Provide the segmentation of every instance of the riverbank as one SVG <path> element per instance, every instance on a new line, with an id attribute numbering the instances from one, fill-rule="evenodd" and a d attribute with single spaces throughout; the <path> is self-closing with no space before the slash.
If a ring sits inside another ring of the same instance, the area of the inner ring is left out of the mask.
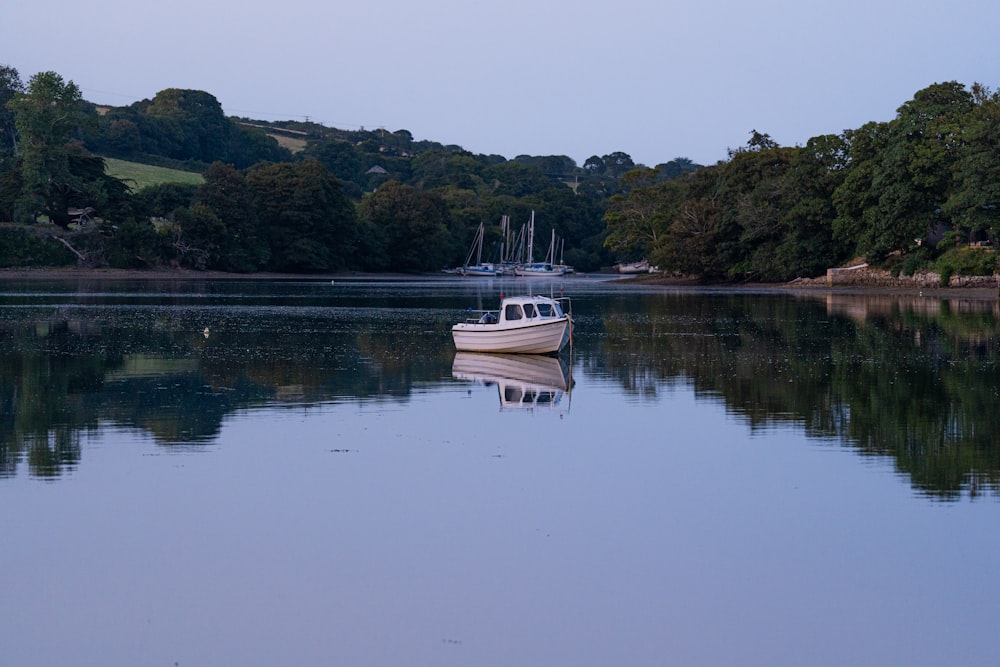
<path id="1" fill-rule="evenodd" d="M 771 290 L 834 294 L 901 294 L 942 298 L 955 297 L 983 299 L 997 299 L 1000 294 L 1000 279 L 996 276 L 952 276 L 947 287 L 941 285 L 940 275 L 932 273 L 909 276 L 895 276 L 885 270 L 860 267 L 849 273 L 838 273 L 833 277 L 801 278 L 785 283 L 731 283 L 705 284 L 692 277 L 653 273 L 622 277 L 621 281 L 647 286 L 682 287 L 705 287 L 756 290 Z"/>
<path id="2" fill-rule="evenodd" d="M 350 272 L 322 274 L 248 273 L 233 273 L 217 271 L 202 271 L 187 269 L 120 269 L 102 268 L 86 269 L 71 267 L 33 268 L 0 268 L 0 282 L 9 279 L 32 279 L 45 280 L 66 279 L 131 280 L 295 280 L 310 279 L 331 279 L 350 276 L 362 276 L 366 274 Z"/>
<path id="3" fill-rule="evenodd" d="M 863 293 L 908 294 L 937 297 L 959 296 L 969 298 L 998 298 L 998 278 L 987 276 L 953 276 L 948 287 L 941 287 L 938 274 L 921 274 L 914 276 L 894 276 L 883 270 L 870 269 L 851 273 L 850 280 L 842 276 L 833 283 L 827 278 L 800 278 L 787 283 L 726 283 L 705 285 L 693 277 L 657 273 L 622 276 L 608 275 L 610 279 L 626 284 L 669 287 L 790 291 L 821 293 Z M 369 277 L 390 278 L 397 276 L 403 279 L 416 277 L 411 274 L 368 274 L 355 272 L 308 274 L 266 273 L 234 273 L 185 269 L 116 269 L 104 268 L 86 269 L 73 267 L 33 268 L 0 268 L 0 282 L 7 280 L 135 280 L 168 281 L 218 280 L 233 281 L 268 280 L 331 280 Z"/>

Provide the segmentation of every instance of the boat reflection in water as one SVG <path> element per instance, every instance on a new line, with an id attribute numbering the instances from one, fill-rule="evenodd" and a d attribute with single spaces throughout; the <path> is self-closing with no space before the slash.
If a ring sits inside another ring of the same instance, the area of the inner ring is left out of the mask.
<path id="1" fill-rule="evenodd" d="M 457 352 L 453 361 L 452 376 L 457 379 L 478 382 L 488 385 L 496 384 L 498 388 L 501 410 L 560 409 L 563 397 L 569 397 L 573 382 L 567 367 L 563 360 L 557 357 L 538 355 L 505 354 Z"/>

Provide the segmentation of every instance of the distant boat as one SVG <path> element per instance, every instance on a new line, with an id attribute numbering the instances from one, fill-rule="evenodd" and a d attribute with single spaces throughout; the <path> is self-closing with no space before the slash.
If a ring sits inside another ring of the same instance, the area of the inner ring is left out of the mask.
<path id="1" fill-rule="evenodd" d="M 485 233 L 485 228 L 482 221 L 479 226 L 475 237 L 464 265 L 454 271 L 464 276 L 482 276 L 495 277 L 501 273 L 498 267 L 491 263 L 486 263 L 482 262 L 482 249 Z M 475 264 L 471 263 L 474 255 L 476 259 Z"/>
<path id="2" fill-rule="evenodd" d="M 565 268 L 548 263 L 542 262 L 523 265 L 514 268 L 514 275 L 524 277 L 558 277 L 566 274 Z"/>
<path id="3" fill-rule="evenodd" d="M 562 304 L 569 303 L 568 298 L 555 299 L 539 295 L 504 297 L 499 310 L 469 310 L 466 320 L 451 327 L 455 346 L 459 351 L 535 354 L 547 354 L 558 353 L 570 340 L 572 332 L 572 318 L 568 312 L 564 312 Z"/>
<path id="4" fill-rule="evenodd" d="M 490 263 L 482 263 L 479 264 L 460 267 L 457 272 L 464 276 L 481 276 L 494 277 L 500 275 L 502 272 Z"/>
<path id="5" fill-rule="evenodd" d="M 641 274 L 650 272 L 650 267 L 647 260 L 641 260 L 636 262 L 616 264 L 614 268 L 621 274 Z"/>
<path id="6" fill-rule="evenodd" d="M 534 234 L 534 210 L 528 224 L 528 262 L 514 267 L 515 276 L 530 277 L 557 277 L 567 274 L 567 267 L 555 264 L 556 238 L 555 232 L 553 229 L 551 242 L 544 262 L 534 262 L 532 256 L 532 250 Z"/>
<path id="7" fill-rule="evenodd" d="M 563 258 L 565 243 L 565 238 L 560 239 L 559 248 L 559 259 L 556 263 L 554 243 L 553 244 L 553 265 L 556 270 L 560 270 L 564 274 L 571 274 L 575 272 L 575 268 L 571 265 L 565 264 Z"/>

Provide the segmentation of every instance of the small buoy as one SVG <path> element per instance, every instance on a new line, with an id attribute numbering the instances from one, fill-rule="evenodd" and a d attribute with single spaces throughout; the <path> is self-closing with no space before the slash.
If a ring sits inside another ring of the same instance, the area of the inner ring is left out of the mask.
<path id="1" fill-rule="evenodd" d="M 203 332 L 204 337 L 207 338 L 209 337 L 209 332 L 210 334 L 209 327 L 206 326 Z"/>
<path id="2" fill-rule="evenodd" d="M 334 285 L 335 284 L 335 280 L 331 280 L 330 283 L 332 285 Z"/>

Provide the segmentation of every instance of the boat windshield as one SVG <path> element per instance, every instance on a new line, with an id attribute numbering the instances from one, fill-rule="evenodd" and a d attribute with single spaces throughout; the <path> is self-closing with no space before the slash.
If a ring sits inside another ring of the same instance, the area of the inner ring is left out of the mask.
<path id="1" fill-rule="evenodd" d="M 544 318 L 553 317 L 561 317 L 562 314 L 557 304 L 551 303 L 539 303 L 536 305 L 539 316 Z"/>

